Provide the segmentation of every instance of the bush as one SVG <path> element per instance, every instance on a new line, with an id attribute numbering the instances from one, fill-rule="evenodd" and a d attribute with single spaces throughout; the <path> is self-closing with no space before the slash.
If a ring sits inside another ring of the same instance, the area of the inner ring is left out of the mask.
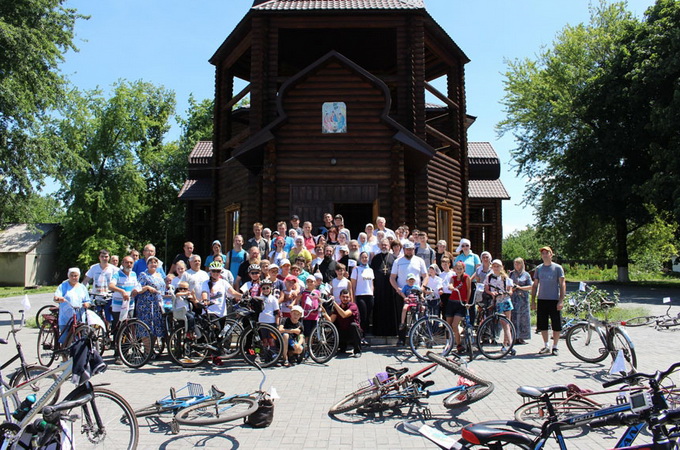
<path id="1" fill-rule="evenodd" d="M 613 302 L 615 305 L 619 303 L 620 296 L 618 291 L 614 291 L 612 294 L 595 286 L 588 286 L 587 292 L 579 291 L 573 292 L 566 294 L 563 309 L 566 314 L 577 316 L 589 310 L 594 314 L 602 312 L 606 309 L 603 305 L 603 301 Z"/>

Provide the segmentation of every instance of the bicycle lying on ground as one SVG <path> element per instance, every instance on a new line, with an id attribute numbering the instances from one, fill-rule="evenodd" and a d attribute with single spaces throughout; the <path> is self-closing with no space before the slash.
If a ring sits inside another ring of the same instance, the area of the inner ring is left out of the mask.
<path id="1" fill-rule="evenodd" d="M 60 402 L 52 404 L 61 386 L 74 375 L 74 359 L 82 359 L 88 355 L 101 361 L 94 343 L 96 336 L 89 335 L 70 346 L 71 358 L 54 368 L 38 375 L 26 383 L 6 390 L 4 382 L 0 383 L 0 395 L 5 421 L 0 427 L 0 449 L 14 448 L 27 439 L 30 443 L 28 447 L 22 444 L 23 448 L 47 448 L 50 444 L 59 445 L 66 441 L 76 442 L 78 448 L 98 448 L 102 446 L 124 449 L 135 449 L 138 441 L 138 426 L 134 412 L 123 397 L 112 391 L 93 384 L 88 380 L 79 385 Z M 44 390 L 40 389 L 41 396 L 37 399 L 33 387 L 43 380 L 57 376 L 50 387 Z M 19 396 L 27 396 L 19 403 Z M 81 371 L 76 368 L 78 376 L 82 376 Z M 9 399 L 15 404 L 10 407 Z M 83 437 L 78 438 L 78 430 Z M 93 369 L 93 375 L 99 372 Z"/>
<path id="2" fill-rule="evenodd" d="M 545 387 L 523 386 L 517 389 L 520 394 L 545 403 L 548 414 L 541 427 L 518 421 L 491 421 L 467 426 L 462 429 L 460 441 L 452 444 L 450 440 L 440 441 L 437 433 L 425 428 L 406 425 L 408 429 L 418 432 L 444 448 L 470 449 L 475 448 L 498 449 L 508 448 L 521 449 L 542 449 L 550 438 L 554 438 L 561 450 L 566 450 L 567 446 L 562 431 L 586 424 L 593 428 L 605 426 L 628 426 L 614 448 L 640 448 L 673 449 L 680 434 L 680 409 L 670 410 L 666 401 L 663 387 L 664 381 L 680 368 L 680 363 L 676 363 L 665 371 L 652 374 L 635 373 L 603 384 L 605 388 L 624 383 L 629 383 L 630 387 L 626 394 L 626 401 L 619 404 L 560 419 L 552 404 L 551 398 L 553 394 L 567 391 L 567 386 L 557 385 Z M 653 446 L 628 447 L 640 433 L 645 425 L 651 430 L 654 442 Z M 646 379 L 649 384 L 649 390 L 635 384 Z"/>
<path id="3" fill-rule="evenodd" d="M 602 301 L 602 305 L 605 309 L 605 317 L 603 321 L 593 316 L 589 303 L 585 302 L 588 308 L 587 319 L 571 327 L 566 337 L 566 344 L 571 353 L 577 358 L 585 362 L 594 363 L 604 361 L 609 355 L 614 361 L 621 349 L 624 358 L 626 374 L 635 371 L 637 364 L 637 360 L 633 342 L 624 328 L 617 323 L 609 322 L 607 318 L 607 308 L 614 306 L 614 302 Z M 588 295 L 594 291 L 590 288 L 586 287 Z"/>
<path id="4" fill-rule="evenodd" d="M 356 409 L 360 412 L 382 411 L 388 409 L 394 409 L 403 405 L 409 405 L 408 416 L 416 409 L 420 415 L 426 418 L 432 417 L 430 410 L 420 402 L 421 399 L 448 394 L 443 401 L 445 408 L 455 408 L 464 406 L 482 399 L 492 393 L 494 389 L 493 383 L 482 379 L 453 360 L 429 351 L 427 355 L 432 363 L 412 374 L 407 374 L 408 368 L 396 369 L 388 366 L 385 372 L 380 372 L 356 391 L 348 395 L 330 408 L 329 414 L 334 415 L 351 411 Z M 460 381 L 458 385 L 435 391 L 427 390 L 435 382 L 422 380 L 430 375 L 440 366 L 465 379 Z"/>
<path id="5" fill-rule="evenodd" d="M 213 385 L 208 394 L 204 394 L 202 385 L 190 382 L 185 386 L 177 390 L 171 387 L 169 395 L 157 401 L 150 405 L 136 410 L 134 414 L 138 417 L 144 417 L 169 413 L 173 414 L 171 425 L 171 430 L 174 435 L 180 432 L 180 424 L 189 425 L 212 425 L 232 421 L 248 416 L 257 410 L 259 402 L 263 397 L 269 395 L 262 391 L 267 376 L 258 365 L 258 368 L 263 375 L 258 390 L 253 393 L 228 396 L 222 391 Z M 176 394 L 186 390 L 188 395 L 178 396 Z"/>
<path id="6" fill-rule="evenodd" d="M 675 326 L 680 326 L 680 313 L 674 316 L 670 316 L 670 310 L 672 306 L 670 303 L 666 311 L 663 315 L 653 316 L 641 316 L 632 318 L 625 321 L 622 324 L 628 327 L 636 327 L 648 325 L 653 325 L 658 329 L 663 328 L 668 329 Z"/>

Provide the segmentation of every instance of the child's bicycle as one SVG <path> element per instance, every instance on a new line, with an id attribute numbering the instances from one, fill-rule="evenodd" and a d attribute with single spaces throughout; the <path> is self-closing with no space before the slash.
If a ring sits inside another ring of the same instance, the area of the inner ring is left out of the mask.
<path id="1" fill-rule="evenodd" d="M 257 367 L 262 373 L 262 378 L 258 390 L 249 394 L 240 394 L 229 396 L 213 385 L 208 393 L 204 394 L 202 386 L 199 384 L 188 382 L 187 385 L 177 390 L 171 387 L 169 395 L 145 407 L 135 410 L 135 414 L 138 418 L 158 415 L 166 413 L 172 413 L 171 430 L 174 435 L 179 433 L 181 424 L 193 426 L 218 424 L 235 420 L 246 417 L 255 412 L 258 408 L 259 401 L 269 395 L 261 390 L 266 380 L 266 375 L 258 365 Z M 184 391 L 185 395 L 178 396 L 178 394 Z"/>
<path id="2" fill-rule="evenodd" d="M 408 368 L 397 369 L 390 367 L 386 367 L 386 371 L 378 373 L 370 380 L 363 383 L 358 390 L 348 395 L 330 408 L 329 414 L 334 415 L 351 411 L 356 409 L 358 413 L 373 412 L 379 412 L 389 409 L 395 409 L 403 405 L 409 405 L 409 416 L 415 409 L 422 418 L 431 418 L 431 413 L 429 408 L 421 403 L 421 399 L 433 396 L 448 394 L 443 401 L 445 408 L 458 408 L 480 400 L 489 395 L 494 389 L 493 383 L 482 379 L 465 368 L 453 359 L 444 357 L 432 352 L 426 354 L 432 363 L 412 374 L 407 375 Z M 460 377 L 457 385 L 433 392 L 427 389 L 435 383 L 431 380 L 427 381 L 423 380 L 434 372 L 440 365 Z"/>
<path id="3" fill-rule="evenodd" d="M 328 313 L 333 310 L 332 303 L 336 301 L 332 295 L 326 297 L 322 297 L 317 310 L 319 314 L 317 324 L 313 329 L 309 337 L 307 345 L 303 354 L 303 358 L 309 357 L 318 364 L 324 364 L 331 360 L 336 354 L 339 346 L 339 333 L 335 325 L 329 320 Z M 313 312 L 309 310 L 308 314 Z"/>
<path id="4" fill-rule="evenodd" d="M 499 359 L 504 357 L 509 354 L 513 355 L 517 352 L 513 349 L 516 338 L 516 330 L 510 319 L 504 315 L 496 311 L 496 301 L 497 297 L 493 297 L 491 301 L 487 304 L 482 304 L 477 316 L 480 321 L 477 330 L 477 345 L 481 353 L 486 357 L 490 359 Z M 504 290 L 499 290 L 499 298 L 507 294 Z"/>
<path id="5" fill-rule="evenodd" d="M 419 359 L 423 361 L 428 361 L 427 352 L 433 352 L 445 356 L 449 354 L 455 345 L 454 333 L 450 325 L 444 320 L 433 315 L 428 315 L 427 305 L 429 300 L 434 297 L 431 293 L 424 297 L 423 292 L 419 287 L 415 286 L 407 299 L 410 303 L 406 318 L 406 328 L 409 330 L 407 336 L 410 348 L 414 355 Z"/>

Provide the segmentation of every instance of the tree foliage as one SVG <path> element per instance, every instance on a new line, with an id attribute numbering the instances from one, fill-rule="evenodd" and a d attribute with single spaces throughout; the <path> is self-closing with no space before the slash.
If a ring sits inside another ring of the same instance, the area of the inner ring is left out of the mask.
<path id="1" fill-rule="evenodd" d="M 632 232 L 655 221 L 648 206 L 661 198 L 657 190 L 659 174 L 680 160 L 675 150 L 673 158 L 668 156 L 669 135 L 677 136 L 677 126 L 672 128 L 668 115 L 676 112 L 674 101 L 667 100 L 678 96 L 678 4 L 669 0 L 660 0 L 647 14 L 647 22 L 640 22 L 627 12 L 623 3 L 606 4 L 602 2 L 592 10 L 590 23 L 565 27 L 549 49 L 544 49 L 536 58 L 510 62 L 506 80 L 504 104 L 508 116 L 499 125 L 499 132 L 514 132 L 518 147 L 512 152 L 518 171 L 531 179 L 524 201 L 536 205 L 540 231 L 562 234 L 566 253 L 583 256 L 596 250 L 602 258 L 614 246 L 621 279 L 627 279 L 629 240 Z M 657 74 L 658 64 L 675 67 L 664 77 Z M 677 184 L 667 191 L 675 192 Z M 654 139 L 661 133 L 664 139 Z"/>
<path id="2" fill-rule="evenodd" d="M 73 43 L 75 22 L 79 19 L 86 18 L 74 10 L 62 7 L 64 0 L 14 0 L 0 2 L 0 180 L 0 195 L 3 200 L 0 204 L 0 225 L 17 219 L 15 210 L 25 208 L 31 196 L 43 183 L 46 176 L 61 177 L 59 167 L 68 153 L 53 151 L 51 142 L 42 136 L 40 130 L 42 119 L 61 104 L 66 85 L 64 77 L 59 73 L 58 68 L 68 50 L 76 50 Z"/>

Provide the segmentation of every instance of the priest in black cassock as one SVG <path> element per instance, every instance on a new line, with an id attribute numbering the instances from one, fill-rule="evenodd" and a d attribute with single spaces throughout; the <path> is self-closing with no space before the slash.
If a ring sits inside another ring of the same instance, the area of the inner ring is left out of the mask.
<path id="1" fill-rule="evenodd" d="M 396 336 L 398 331 L 398 327 L 400 320 L 401 307 L 398 303 L 394 289 L 390 283 L 390 276 L 393 263 L 396 259 L 394 255 L 389 252 L 390 248 L 390 244 L 389 240 L 385 238 L 380 243 L 381 252 L 376 254 L 371 261 L 370 266 L 374 273 L 374 298 L 373 321 L 373 336 Z"/>

